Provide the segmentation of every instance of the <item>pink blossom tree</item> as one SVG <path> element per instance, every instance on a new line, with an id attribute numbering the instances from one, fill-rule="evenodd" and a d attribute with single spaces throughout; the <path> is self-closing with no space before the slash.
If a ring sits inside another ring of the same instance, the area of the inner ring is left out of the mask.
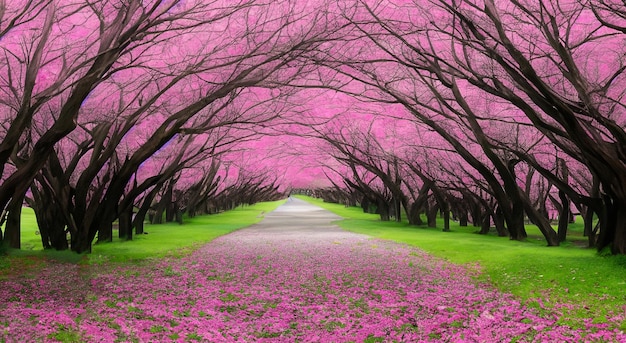
<path id="1" fill-rule="evenodd" d="M 8 202 L 21 203 L 20 197 L 55 151 L 55 144 L 60 143 L 58 152 L 69 155 L 60 159 L 57 168 L 80 167 L 67 173 L 62 187 L 70 196 L 65 225 L 72 228 L 72 249 L 78 252 L 88 251 L 96 234 L 118 217 L 120 209 L 131 208 L 133 198 L 149 189 L 140 187 L 129 193 L 129 182 L 135 178 L 138 169 L 156 153 L 166 148 L 173 138 L 219 132 L 221 128 L 260 125 L 281 113 L 257 112 L 258 104 L 247 89 L 252 86 L 269 87 L 296 75 L 302 68 L 301 56 L 326 40 L 334 29 L 318 25 L 327 13 L 314 11 L 303 13 L 300 7 L 277 3 L 242 2 L 235 4 L 177 1 L 148 5 L 137 3 L 117 8 L 105 1 L 100 1 L 90 6 L 64 9 L 67 13 L 62 22 L 55 7 L 44 7 L 50 29 L 50 44 L 47 36 L 38 40 L 42 51 L 56 51 L 52 61 L 46 63 L 55 73 L 36 70 L 38 75 L 55 75 L 58 80 L 48 81 L 43 92 L 55 95 L 47 102 L 60 108 L 60 113 L 51 123 L 38 107 L 30 109 L 43 117 L 29 144 L 25 144 L 19 159 L 14 158 L 15 171 L 4 178 L 0 188 L 0 203 L 6 212 Z M 80 54 L 75 66 L 61 62 L 69 60 L 70 52 Z M 83 39 L 80 44 L 67 40 L 68 31 Z M 72 151 L 62 149 L 73 144 L 61 142 L 65 137 L 76 142 Z M 79 124 L 81 129 L 74 137 L 68 137 Z M 101 181 L 96 189 L 90 187 L 99 177 Z M 86 23 L 78 28 L 77 22 Z M 6 231 L 16 232 L 7 226 Z M 54 93 L 58 89 L 65 93 Z"/>
<path id="2" fill-rule="evenodd" d="M 623 47 L 624 35 L 612 20 L 619 17 L 619 10 L 607 23 L 606 3 L 593 4 L 561 3 L 556 4 L 516 2 L 510 6 L 486 0 L 484 8 L 477 8 L 468 2 L 457 6 L 442 5 L 442 9 L 458 20 L 454 40 L 472 54 L 455 54 L 459 62 L 454 71 L 482 90 L 495 95 L 516 107 L 554 144 L 571 157 L 582 162 L 599 179 L 604 195 L 594 199 L 580 199 L 598 213 L 602 224 L 598 248 L 610 246 L 613 253 L 626 253 L 626 242 L 624 229 L 624 159 L 619 152 L 626 137 L 623 128 L 623 76 L 624 66 L 620 51 L 613 47 Z M 470 57 L 487 56 L 491 70 L 472 68 Z M 520 49 L 529 42 L 534 49 Z M 566 184 L 565 173 L 558 177 Z M 568 187 L 562 186 L 562 192 L 571 191 Z"/>
<path id="3" fill-rule="evenodd" d="M 602 224 L 598 248 L 610 246 L 613 253 L 626 253 L 626 242 L 624 229 L 624 159 L 620 150 L 626 137 L 623 128 L 623 65 L 622 52 L 613 48 L 624 46 L 623 30 L 614 20 L 620 18 L 619 11 L 612 15 L 607 15 L 605 2 L 597 4 L 516 2 L 509 4 L 485 0 L 483 8 L 466 1 L 457 5 L 435 4 L 451 20 L 453 32 L 451 39 L 459 49 L 451 52 L 454 63 L 437 63 L 437 69 L 466 80 L 485 92 L 492 94 L 512 105 L 554 144 L 571 157 L 582 162 L 599 179 L 604 195 L 594 199 L 580 199 L 598 213 Z M 558 177 L 566 184 L 565 173 Z M 562 186 L 563 193 L 571 190 Z M 528 45 L 533 49 L 521 49 Z"/>
<path id="4" fill-rule="evenodd" d="M 124 70 L 137 56 L 141 56 L 147 44 L 153 43 L 166 33 L 171 36 L 196 24 L 180 21 L 186 11 L 193 13 L 203 4 L 191 5 L 185 10 L 178 8 L 178 1 L 173 1 L 144 4 L 133 0 L 126 6 L 118 7 L 106 0 L 88 4 L 77 2 L 70 2 L 59 5 L 53 2 L 16 1 L 2 7 L 4 14 L 17 12 L 15 23 L 22 23 L 4 34 L 2 42 L 3 56 L 3 89 L 9 90 L 5 95 L 3 115 L 8 123 L 0 148 L 0 167 L 3 171 L 3 180 L 0 186 L 0 206 L 3 210 L 3 216 L 18 217 L 23 197 L 31 182 L 53 151 L 54 145 L 75 129 L 82 104 L 96 87 L 119 70 Z M 11 245 L 19 248 L 19 232 L 14 225 L 7 225 L 6 230 L 11 233 Z M 39 122 L 43 125 L 38 135 L 31 134 L 29 128 Z M 4 173 L 10 160 L 17 161 L 13 170 L 8 174 Z M 20 17 L 29 19 L 20 22 Z"/>
<path id="5" fill-rule="evenodd" d="M 563 153 L 579 161 L 600 179 L 604 196 L 595 197 L 579 193 L 569 186 L 564 168 L 532 166 L 568 197 L 600 214 L 602 226 L 598 248 L 611 245 L 613 252 L 625 253 L 620 213 L 624 203 L 622 181 L 624 163 L 619 151 L 624 139 L 622 97 L 623 64 L 619 53 L 612 50 L 614 46 L 624 46 L 619 23 L 621 11 L 611 14 L 604 2 L 596 6 L 576 3 L 554 4 L 528 2 L 460 1 L 452 3 L 441 1 L 409 2 L 357 2 L 344 8 L 345 17 L 354 24 L 352 49 L 343 54 L 329 55 L 319 63 L 364 85 L 365 91 L 343 90 L 367 99 L 401 104 L 423 123 L 444 137 L 461 156 L 487 180 L 505 218 L 512 238 L 524 238 L 523 218 L 526 214 L 541 230 L 549 245 L 558 245 L 559 238 L 544 214 L 534 204 L 518 182 L 519 162 L 533 158 L 533 154 L 511 144 L 504 149 L 491 138 L 488 129 L 501 121 L 512 127 L 529 127 L 526 131 L 540 133 Z M 481 148 L 478 154 L 467 149 L 468 142 Z M 496 108 L 507 109 L 506 118 L 496 112 Z M 589 60 L 589 54 L 598 57 Z"/>

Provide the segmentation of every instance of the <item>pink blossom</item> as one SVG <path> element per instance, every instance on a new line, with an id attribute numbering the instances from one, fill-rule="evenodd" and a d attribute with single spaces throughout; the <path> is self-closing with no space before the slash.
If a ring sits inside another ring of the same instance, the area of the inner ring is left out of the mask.
<path id="1" fill-rule="evenodd" d="M 624 318 L 623 310 L 603 324 L 588 323 L 585 329 L 559 325 L 559 307 L 539 310 L 525 306 L 512 296 L 500 293 L 488 285 L 477 283 L 475 265 L 470 273 L 463 267 L 437 259 L 411 247 L 327 228 L 323 235 L 302 237 L 286 235 L 278 240 L 259 232 L 244 230 L 219 238 L 188 257 L 99 270 L 67 264 L 51 263 L 37 278 L 18 277 L 0 282 L 0 339 L 8 342 L 53 341 L 63 333 L 84 341 L 109 342 L 114 340 L 147 342 L 162 341 L 195 341 L 325 342 L 379 340 L 387 342 L 400 341 L 500 342 L 515 339 L 522 342 L 626 341 L 626 335 L 615 328 Z"/>

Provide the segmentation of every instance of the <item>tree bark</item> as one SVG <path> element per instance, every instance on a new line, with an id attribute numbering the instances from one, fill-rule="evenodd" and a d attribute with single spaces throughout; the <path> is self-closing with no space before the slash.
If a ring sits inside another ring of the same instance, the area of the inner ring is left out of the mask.
<path id="1" fill-rule="evenodd" d="M 596 230 L 597 226 L 594 226 L 593 221 L 594 215 L 595 213 L 588 205 L 583 216 L 584 226 L 584 236 L 588 237 L 588 247 L 596 247 Z"/>
<path id="2" fill-rule="evenodd" d="M 390 221 L 389 206 L 389 204 L 383 199 L 379 199 L 377 203 L 378 204 L 377 209 L 377 213 L 379 214 L 381 222 L 382 221 Z"/>
<path id="3" fill-rule="evenodd" d="M 445 232 L 449 232 L 450 230 L 450 211 L 447 207 L 442 210 L 443 214 L 444 225 L 443 230 Z"/>
<path id="4" fill-rule="evenodd" d="M 48 249 L 65 250 L 69 249 L 69 244 L 67 238 L 65 218 L 55 197 L 42 185 L 42 189 L 32 186 L 31 190 L 33 197 L 32 201 L 29 201 L 30 206 L 33 208 L 38 226 L 43 248 Z"/>
<path id="5" fill-rule="evenodd" d="M 566 240 L 567 234 L 568 225 L 570 221 L 571 212 L 570 205 L 570 200 L 563 191 L 559 191 L 559 197 L 561 201 L 561 210 L 559 214 L 558 227 L 557 233 L 559 242 L 563 242 Z"/>
<path id="6" fill-rule="evenodd" d="M 113 223 L 108 221 L 102 221 L 99 226 L 97 233 L 97 242 L 99 243 L 112 242 L 113 236 Z M 80 249 L 91 250 L 91 243 L 87 237 L 84 241 L 81 240 L 82 244 Z M 89 245 L 89 248 L 87 249 L 84 248 L 85 245 Z M 86 231 L 85 229 L 81 231 Z"/>
<path id="7" fill-rule="evenodd" d="M 431 204 L 427 211 L 427 226 L 433 228 L 435 228 L 437 224 L 437 215 L 439 211 L 439 207 L 435 204 Z"/>
<path id="8" fill-rule="evenodd" d="M 409 209 L 409 213 L 407 214 L 410 226 L 411 225 L 415 225 L 419 226 L 424 225 L 421 215 L 422 204 L 420 202 L 416 201 L 410 205 Z"/>
<path id="9" fill-rule="evenodd" d="M 401 201 L 396 198 L 395 197 L 393 201 L 394 205 L 394 209 L 396 222 L 402 222 L 402 214 L 401 216 L 402 209 L 402 205 Z"/>
<path id="10" fill-rule="evenodd" d="M 480 220 L 480 229 L 479 234 L 487 235 L 490 232 L 491 220 L 492 215 L 486 212 L 482 215 L 482 220 Z"/>
<path id="11" fill-rule="evenodd" d="M 4 245 L 14 249 L 21 249 L 21 217 L 24 195 L 12 198 L 7 207 L 7 211 L 8 211 L 5 224 L 4 237 L 3 243 Z"/>
<path id="12" fill-rule="evenodd" d="M 459 225 L 459 226 L 463 227 L 467 227 L 468 225 L 468 214 L 466 210 L 463 210 L 458 213 Z"/>
<path id="13" fill-rule="evenodd" d="M 495 227 L 498 234 L 498 236 L 502 237 L 509 236 L 510 238 L 510 233 L 505 225 L 505 221 L 500 208 L 498 206 L 498 208 L 492 215 L 494 222 Z M 523 224 L 523 216 L 522 218 L 522 226 Z"/>
<path id="14" fill-rule="evenodd" d="M 132 207 L 120 211 L 118 221 L 118 238 L 125 240 L 132 240 L 133 236 L 133 220 L 132 216 L 133 214 Z"/>
<path id="15" fill-rule="evenodd" d="M 604 212 L 600 217 L 601 226 L 598 241 L 598 248 L 601 249 L 608 246 L 613 254 L 626 254 L 626 211 L 624 211 L 625 205 L 616 199 L 605 196 L 604 199 L 605 205 Z"/>
<path id="16" fill-rule="evenodd" d="M 182 210 L 177 208 L 177 209 L 175 213 L 175 219 L 178 224 L 182 225 L 183 223 L 183 212 Z"/>

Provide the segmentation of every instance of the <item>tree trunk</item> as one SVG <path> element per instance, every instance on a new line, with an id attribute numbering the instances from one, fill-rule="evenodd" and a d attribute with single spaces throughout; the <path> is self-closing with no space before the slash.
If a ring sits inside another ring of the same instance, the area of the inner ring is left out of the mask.
<path id="1" fill-rule="evenodd" d="M 385 200 L 379 199 L 377 209 L 377 211 L 380 217 L 381 221 L 389 221 L 390 219 L 389 209 L 389 205 Z"/>
<path id="2" fill-rule="evenodd" d="M 527 214 L 531 222 L 536 225 L 543 235 L 546 241 L 548 246 L 559 246 L 559 239 L 557 233 L 552 227 L 547 217 L 539 213 L 532 205 L 526 195 L 521 196 Z"/>
<path id="3" fill-rule="evenodd" d="M 150 205 L 152 201 L 152 197 L 148 197 L 144 199 L 144 200 L 141 206 L 135 216 L 133 220 L 133 225 L 135 228 L 135 234 L 144 234 L 144 223 L 146 216 L 150 211 Z"/>
<path id="4" fill-rule="evenodd" d="M 588 237 L 588 247 L 590 248 L 596 246 L 596 231 L 593 224 L 594 212 L 588 205 L 583 216 L 584 226 L 584 236 Z"/>
<path id="5" fill-rule="evenodd" d="M 118 223 L 118 238 L 126 240 L 132 240 L 133 231 L 132 230 L 133 223 L 132 219 L 132 207 L 128 208 L 130 209 L 125 209 L 119 213 Z"/>
<path id="6" fill-rule="evenodd" d="M 70 247 L 67 238 L 65 217 L 62 215 L 62 211 L 54 196 L 45 188 L 39 188 L 34 185 L 31 188 L 32 200 L 29 200 L 29 204 L 34 211 L 36 220 L 38 226 L 43 248 L 46 249 L 66 250 Z"/>
<path id="7" fill-rule="evenodd" d="M 369 213 L 370 202 L 368 198 L 364 196 L 363 197 L 361 201 L 361 207 L 364 213 Z"/>
<path id="8" fill-rule="evenodd" d="M 144 212 L 138 212 L 133 220 L 133 225 L 135 229 L 135 234 L 137 235 L 144 234 L 144 224 L 146 213 Z"/>
<path id="9" fill-rule="evenodd" d="M 347 205 L 349 207 L 356 207 L 357 205 L 357 200 L 355 196 L 351 194 L 348 200 Z"/>
<path id="10" fill-rule="evenodd" d="M 170 201 L 165 207 L 165 221 L 168 222 L 173 222 L 175 219 L 177 210 L 177 206 L 174 202 Z"/>
<path id="11" fill-rule="evenodd" d="M 450 212 L 448 208 L 446 207 L 443 211 L 444 228 L 443 229 L 444 232 L 449 232 L 450 230 Z"/>
<path id="12" fill-rule="evenodd" d="M 528 214 L 532 221 L 539 229 L 543 235 L 546 241 L 548 246 L 559 246 L 560 244 L 559 238 L 557 234 L 550 224 L 549 220 L 544 216 L 540 215 L 537 211 L 532 212 L 531 210 Z"/>
<path id="13" fill-rule="evenodd" d="M 479 202 L 474 202 L 472 207 L 471 210 L 472 223 L 474 227 L 478 227 L 482 226 L 483 221 L 483 215 L 481 207 L 478 203 Z"/>
<path id="14" fill-rule="evenodd" d="M 599 225 L 593 225 L 594 214 L 597 214 L 599 219 L 601 215 L 600 211 L 596 212 L 596 210 L 590 206 L 586 206 L 586 211 L 583 218 L 584 222 L 584 235 L 588 237 L 588 247 L 595 247 L 597 243 L 597 235 L 596 235 Z M 600 198 L 600 183 L 598 177 L 595 175 L 593 175 L 591 188 L 590 192 L 590 196 L 594 198 Z"/>
<path id="15" fill-rule="evenodd" d="M 510 237 L 509 231 L 505 225 L 505 220 L 502 214 L 502 212 L 499 207 L 492 215 L 494 221 L 494 225 L 498 234 L 501 237 L 508 236 Z M 523 216 L 522 218 L 522 226 L 523 224 Z"/>
<path id="16" fill-rule="evenodd" d="M 436 221 L 439 208 L 434 204 L 427 210 L 427 226 L 430 227 L 435 228 L 436 226 Z"/>
<path id="17" fill-rule="evenodd" d="M 402 216 L 401 214 L 402 210 L 402 206 L 401 201 L 397 200 L 399 199 L 394 198 L 395 217 L 397 223 L 402 221 Z"/>
<path id="18" fill-rule="evenodd" d="M 490 231 L 491 221 L 492 214 L 487 213 L 486 211 L 482 216 L 482 220 L 480 220 L 480 229 L 479 234 L 487 235 Z"/>
<path id="19" fill-rule="evenodd" d="M 92 249 L 92 243 L 89 238 L 89 234 L 88 229 L 84 228 L 75 235 L 72 235 L 71 240 L 71 250 L 77 253 L 91 253 Z M 97 234 L 100 235 L 100 232 Z"/>
<path id="20" fill-rule="evenodd" d="M 183 211 L 179 209 L 177 209 L 175 213 L 175 219 L 177 223 L 182 225 L 183 223 Z"/>
<path id="21" fill-rule="evenodd" d="M 612 210 L 615 217 L 614 221 L 615 225 L 614 239 L 611 248 L 613 254 L 626 254 L 626 208 L 624 205 L 616 204 Z"/>
<path id="22" fill-rule="evenodd" d="M 598 239 L 598 248 L 610 247 L 612 254 L 626 254 L 626 204 L 622 203 L 619 199 L 609 198 L 609 196 L 605 196 L 604 201 L 605 205 L 604 212 L 600 217 L 600 233 Z"/>
<path id="23" fill-rule="evenodd" d="M 21 249 L 21 215 L 23 203 L 24 195 L 12 198 L 7 207 L 7 214 L 4 233 L 4 239 L 2 243 L 6 246 L 15 249 Z"/>
<path id="24" fill-rule="evenodd" d="M 463 227 L 467 227 L 468 225 L 468 215 L 467 211 L 463 209 L 458 214 L 459 226 Z"/>
<path id="25" fill-rule="evenodd" d="M 161 224 L 163 223 L 163 219 L 165 208 L 161 206 L 162 204 L 160 201 L 156 208 L 152 214 L 152 218 L 150 222 L 152 224 Z"/>
<path id="26" fill-rule="evenodd" d="M 503 211 L 502 214 L 506 223 L 510 238 L 514 240 L 523 240 L 528 237 L 525 229 L 524 216 L 524 204 L 521 203 L 521 201 L 515 201 L 512 206 L 512 210 L 508 218 L 506 211 Z"/>
<path id="27" fill-rule="evenodd" d="M 97 237 L 98 237 L 97 242 L 100 243 L 108 242 L 112 242 L 113 236 L 113 226 L 112 222 L 110 222 L 106 221 L 99 224 L 99 227 Z M 89 242 L 89 238 L 85 236 L 85 238 L 87 242 L 83 242 L 79 245 L 84 246 L 87 244 L 91 247 L 91 242 Z M 88 249 L 91 250 L 91 248 Z"/>
<path id="28" fill-rule="evenodd" d="M 420 226 L 424 224 L 421 218 L 421 212 L 420 214 L 421 205 L 416 201 L 417 202 L 413 202 L 409 207 L 409 210 L 407 214 L 407 217 L 410 225 L 416 225 Z"/>
<path id="29" fill-rule="evenodd" d="M 567 234 L 568 225 L 570 221 L 571 212 L 569 199 L 563 191 L 559 191 L 559 197 L 561 201 L 561 210 L 559 216 L 557 233 L 559 242 L 563 242 L 566 240 Z"/>

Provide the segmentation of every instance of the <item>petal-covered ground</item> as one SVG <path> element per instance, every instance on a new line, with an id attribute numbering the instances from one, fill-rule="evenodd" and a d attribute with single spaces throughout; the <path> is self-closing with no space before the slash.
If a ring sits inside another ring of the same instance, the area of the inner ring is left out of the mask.
<path id="1" fill-rule="evenodd" d="M 184 259 L 170 259 L 96 272 L 77 265 L 51 264 L 42 275 L 6 280 L 0 283 L 0 341 L 15 342 L 47 341 L 132 342 L 251 342 L 255 341 L 280 342 L 544 342 L 626 341 L 626 335 L 597 324 L 581 332 L 556 324 L 559 314 L 522 306 L 517 300 L 476 281 L 471 275 L 477 272 L 432 257 L 414 248 L 343 231 L 328 224 L 335 218 L 327 212 L 293 199 L 268 216 L 261 224 L 221 237 Z"/>

